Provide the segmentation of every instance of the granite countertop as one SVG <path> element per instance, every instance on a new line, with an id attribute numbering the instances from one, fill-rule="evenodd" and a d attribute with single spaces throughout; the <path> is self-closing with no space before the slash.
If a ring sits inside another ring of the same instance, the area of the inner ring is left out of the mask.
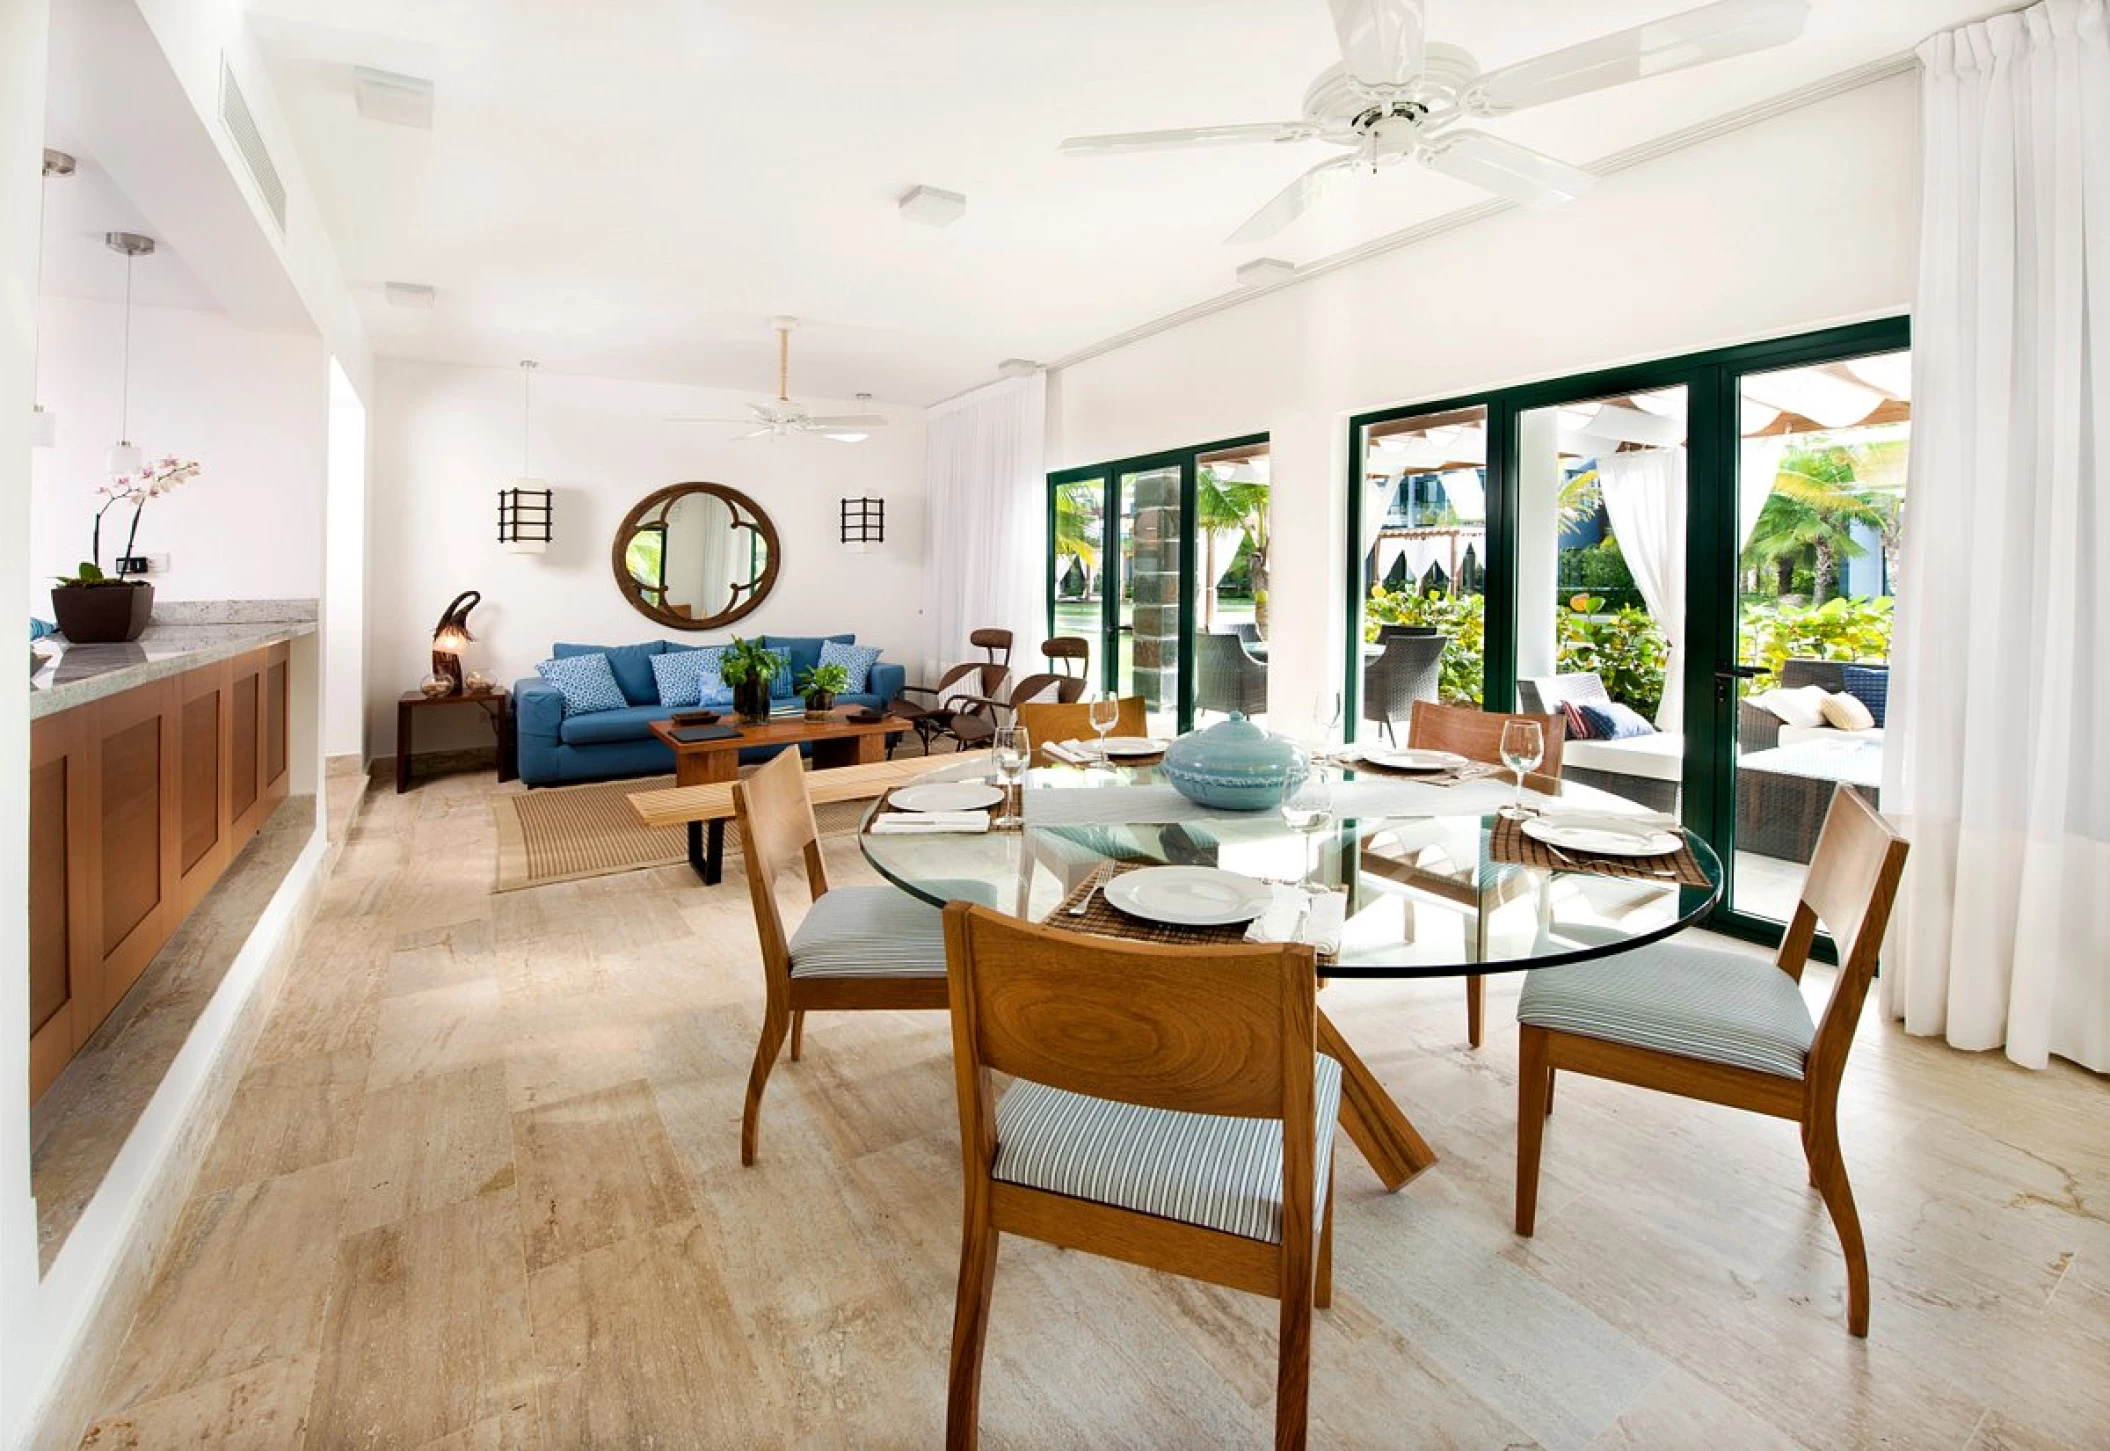
<path id="1" fill-rule="evenodd" d="M 32 651 L 54 656 L 31 676 L 29 714 L 36 719 L 253 650 L 316 632 L 318 611 L 315 600 L 157 602 L 153 621 L 136 643 L 71 645 L 61 634 L 33 642 Z"/>

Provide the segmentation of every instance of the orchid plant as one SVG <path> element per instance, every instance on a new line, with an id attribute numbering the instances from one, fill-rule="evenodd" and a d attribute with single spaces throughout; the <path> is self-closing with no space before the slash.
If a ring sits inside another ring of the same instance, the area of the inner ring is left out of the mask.
<path id="1" fill-rule="evenodd" d="M 146 503 L 167 493 L 201 473 L 199 462 L 166 456 L 145 466 L 137 474 L 122 475 L 91 490 L 101 502 L 95 513 L 91 539 L 91 560 L 81 562 L 74 577 L 61 577 L 59 584 L 81 586 L 125 581 L 125 572 L 120 569 L 114 582 L 101 568 L 100 539 L 104 516 L 114 507 L 129 503 L 133 510 L 120 562 L 132 558 L 141 514 Z"/>

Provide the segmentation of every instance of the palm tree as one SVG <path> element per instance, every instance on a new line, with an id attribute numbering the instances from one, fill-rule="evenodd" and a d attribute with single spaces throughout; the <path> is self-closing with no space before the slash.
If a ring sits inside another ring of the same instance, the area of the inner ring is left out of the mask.
<path id="1" fill-rule="evenodd" d="M 1085 594 L 1090 596 L 1092 577 L 1097 568 L 1102 534 L 1099 509 L 1100 493 L 1096 484 L 1064 484 L 1056 489 L 1053 547 L 1058 558 L 1073 556 L 1080 560 L 1085 572 Z"/>
<path id="2" fill-rule="evenodd" d="M 1857 525 L 1883 533 L 1895 528 L 1896 508 L 1887 498 L 1856 490 L 1853 450 L 1837 444 L 1823 443 L 1791 450 L 1782 457 L 1774 483 L 1744 551 L 1741 566 L 1751 573 L 1771 567 L 1777 572 L 1777 594 L 1790 593 L 1794 572 L 1805 556 L 1811 558 L 1814 577 L 1814 603 L 1822 603 L 1840 594 L 1844 561 L 1866 552 L 1851 530 Z"/>
<path id="3" fill-rule="evenodd" d="M 1204 545 L 1203 630 L 1213 629 L 1216 603 L 1217 555 L 1220 540 L 1239 533 L 1250 550 L 1248 563 L 1256 604 L 1256 615 L 1264 627 L 1264 602 L 1268 578 L 1268 523 L 1269 485 L 1255 481 L 1229 481 L 1220 479 L 1213 469 L 1205 467 L 1198 471 L 1196 497 L 1196 530 Z"/>

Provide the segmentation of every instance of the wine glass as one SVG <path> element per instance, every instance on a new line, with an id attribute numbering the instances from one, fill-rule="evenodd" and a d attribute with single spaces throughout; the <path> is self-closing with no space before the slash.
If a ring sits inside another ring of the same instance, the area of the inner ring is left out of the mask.
<path id="1" fill-rule="evenodd" d="M 1329 771 L 1315 764 L 1307 774 L 1283 799 L 1280 810 L 1286 825 L 1305 837 L 1307 844 L 1304 850 L 1305 871 L 1299 885 L 1307 890 L 1320 890 L 1312 842 L 1332 825 L 1334 809 L 1333 785 Z"/>
<path id="2" fill-rule="evenodd" d="M 1001 827 L 1023 826 L 1022 799 L 1017 810 L 1011 807 L 1012 792 L 1022 793 L 1023 776 L 1030 760 L 1032 746 L 1027 729 L 1019 726 L 1008 726 L 997 729 L 994 739 L 994 757 L 1005 791 L 1005 811 L 991 824 Z"/>
<path id="3" fill-rule="evenodd" d="M 1111 762 L 1107 754 L 1107 743 L 1108 735 L 1118 722 L 1119 710 L 1119 698 L 1111 693 L 1102 693 L 1094 697 L 1088 707 L 1088 719 L 1099 738 L 1098 765 L 1111 769 Z"/>
<path id="4" fill-rule="evenodd" d="M 1501 813 L 1512 820 L 1521 820 L 1526 814 L 1522 801 L 1524 774 L 1542 761 L 1544 748 L 1542 731 L 1539 723 L 1527 721 L 1509 721 L 1504 724 L 1500 741 L 1500 752 L 1503 763 L 1516 774 L 1516 793 L 1512 804 Z"/>
<path id="5" fill-rule="evenodd" d="M 1312 713 L 1314 725 L 1321 743 L 1330 747 L 1335 743 L 1342 724 L 1342 694 L 1338 689 L 1322 688 L 1313 696 Z"/>

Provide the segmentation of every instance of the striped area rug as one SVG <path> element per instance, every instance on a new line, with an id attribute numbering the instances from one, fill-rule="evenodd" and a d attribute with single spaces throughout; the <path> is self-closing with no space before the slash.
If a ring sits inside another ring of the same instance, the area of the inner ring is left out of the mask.
<path id="1" fill-rule="evenodd" d="M 630 793 L 673 787 L 673 775 L 540 789 L 499 797 L 492 803 L 499 846 L 494 893 L 687 862 L 686 833 L 682 827 L 648 828 L 639 822 L 626 801 Z M 855 832 L 869 802 L 826 803 L 815 807 L 817 824 L 823 837 Z M 727 874 L 738 871 L 739 827 L 728 821 L 726 829 Z"/>

